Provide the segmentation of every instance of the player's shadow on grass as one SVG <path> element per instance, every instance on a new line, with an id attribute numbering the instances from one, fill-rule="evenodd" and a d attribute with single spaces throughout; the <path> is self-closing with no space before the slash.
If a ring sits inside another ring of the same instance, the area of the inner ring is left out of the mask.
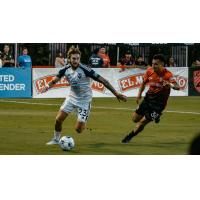
<path id="1" fill-rule="evenodd" d="M 150 143 L 152 144 L 146 143 L 142 143 L 138 144 L 140 143 L 136 143 L 132 142 L 128 144 L 131 144 L 136 147 L 142 147 L 140 146 L 150 147 L 177 147 L 182 145 L 186 145 L 189 143 L 185 142 L 159 142 L 159 143 L 155 141 L 155 143 Z"/>
<path id="2" fill-rule="evenodd" d="M 90 148 L 105 148 L 103 147 L 110 145 L 107 143 L 96 143 L 92 144 L 88 144 L 87 146 Z"/>
<path id="3" fill-rule="evenodd" d="M 88 144 L 87 147 L 92 149 L 96 149 L 95 150 L 96 153 L 93 154 L 100 155 L 98 154 L 107 155 L 132 155 L 132 152 L 126 150 L 126 148 L 121 148 L 125 145 L 120 142 L 118 143 L 100 143 Z M 125 146 L 129 147 L 130 149 L 131 144 L 126 144 Z M 112 146 L 112 150 L 111 148 Z"/>

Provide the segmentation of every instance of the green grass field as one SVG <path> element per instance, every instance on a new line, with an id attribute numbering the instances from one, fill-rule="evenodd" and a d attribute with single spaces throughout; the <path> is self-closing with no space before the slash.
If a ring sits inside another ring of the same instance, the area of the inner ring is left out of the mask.
<path id="1" fill-rule="evenodd" d="M 129 98 L 127 103 L 119 103 L 115 98 L 93 98 L 93 106 L 87 126 L 87 129 L 81 134 L 77 134 L 74 129 L 77 115 L 73 114 L 64 122 L 63 129 L 63 135 L 71 135 L 75 140 L 76 146 L 72 151 L 66 152 L 62 151 L 58 146 L 46 146 L 45 143 L 52 137 L 54 128 L 54 119 L 63 99 L 0 99 L 0 155 L 53 155 L 57 154 L 64 155 L 140 155 L 183 155 L 187 154 L 190 143 L 193 137 L 200 132 L 200 97 L 170 97 L 166 111 L 178 111 L 176 112 L 165 112 L 162 116 L 159 124 L 151 123 L 145 128 L 145 130 L 136 137 L 128 144 L 121 144 L 120 142 L 123 136 L 131 130 L 135 125 L 131 120 L 132 110 L 136 108 L 135 98 Z M 180 113 L 178 112 L 197 112 L 195 113 Z"/>

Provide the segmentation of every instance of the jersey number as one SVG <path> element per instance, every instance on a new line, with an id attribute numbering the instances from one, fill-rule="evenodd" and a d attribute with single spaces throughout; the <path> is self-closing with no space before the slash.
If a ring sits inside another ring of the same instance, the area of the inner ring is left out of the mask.
<path id="1" fill-rule="evenodd" d="M 87 110 L 79 108 L 78 111 L 79 115 L 81 115 L 81 118 L 87 120 L 88 116 L 88 114 Z"/>

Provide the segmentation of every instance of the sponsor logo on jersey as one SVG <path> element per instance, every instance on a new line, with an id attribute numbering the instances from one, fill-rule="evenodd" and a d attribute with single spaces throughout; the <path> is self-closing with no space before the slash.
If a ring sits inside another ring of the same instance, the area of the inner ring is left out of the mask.
<path id="1" fill-rule="evenodd" d="M 80 73 L 77 74 L 78 79 L 81 79 L 82 78 L 82 74 Z"/>

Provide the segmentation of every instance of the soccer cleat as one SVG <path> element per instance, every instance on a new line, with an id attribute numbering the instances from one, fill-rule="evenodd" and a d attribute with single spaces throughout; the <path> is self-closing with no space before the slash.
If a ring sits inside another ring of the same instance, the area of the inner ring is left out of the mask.
<path id="1" fill-rule="evenodd" d="M 47 141 L 46 145 L 55 145 L 59 143 L 59 139 L 53 138 L 48 142 Z"/>
<path id="2" fill-rule="evenodd" d="M 123 143 L 127 143 L 134 137 L 134 133 L 129 133 L 131 134 L 126 135 L 124 139 L 123 138 L 121 142 Z"/>

